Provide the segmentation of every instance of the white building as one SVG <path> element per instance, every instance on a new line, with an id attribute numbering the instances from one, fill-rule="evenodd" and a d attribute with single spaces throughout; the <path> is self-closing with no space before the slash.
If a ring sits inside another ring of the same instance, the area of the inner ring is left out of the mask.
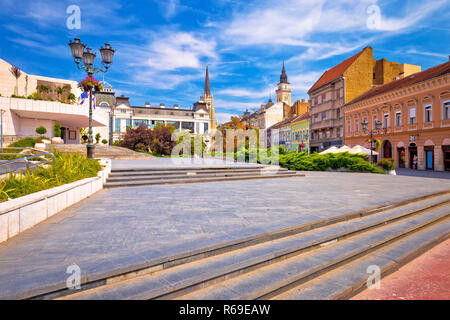
<path id="1" fill-rule="evenodd" d="M 77 101 L 81 93 L 75 81 L 31 75 L 21 71 L 17 80 L 11 71 L 12 65 L 0 59 L 0 108 L 3 114 L 3 131 L 4 141 L 9 142 L 25 137 L 33 136 L 39 136 L 36 132 L 36 128 L 43 126 L 48 132 L 44 135 L 52 139 L 55 122 L 61 123 L 64 143 L 80 143 L 80 129 L 89 125 L 88 102 L 80 106 Z M 93 126 L 98 127 L 107 127 L 109 122 L 108 113 L 98 107 L 93 114 Z M 71 92 L 76 98 L 72 104 L 68 103 L 68 97 Z M 40 95 L 44 100 L 36 100 L 26 97 Z M 64 88 L 64 93 L 58 93 L 56 88 Z M 19 98 L 11 96 L 23 96 Z M 61 101 L 49 101 L 52 99 Z"/>

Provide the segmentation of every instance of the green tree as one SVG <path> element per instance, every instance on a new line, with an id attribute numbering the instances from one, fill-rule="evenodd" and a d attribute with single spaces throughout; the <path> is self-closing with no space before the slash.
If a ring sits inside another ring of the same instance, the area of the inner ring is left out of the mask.
<path id="1" fill-rule="evenodd" d="M 61 124 L 57 122 L 54 125 L 54 136 L 57 137 L 61 137 L 62 132 L 61 131 Z"/>
<path id="2" fill-rule="evenodd" d="M 96 143 L 98 144 L 100 141 L 101 137 L 100 133 L 97 133 L 95 136 Z"/>
<path id="3" fill-rule="evenodd" d="M 41 127 L 36 128 L 35 132 L 36 130 L 36 134 L 37 133 L 41 135 L 44 135 L 47 131 L 47 129 L 43 126 L 39 126 Z"/>

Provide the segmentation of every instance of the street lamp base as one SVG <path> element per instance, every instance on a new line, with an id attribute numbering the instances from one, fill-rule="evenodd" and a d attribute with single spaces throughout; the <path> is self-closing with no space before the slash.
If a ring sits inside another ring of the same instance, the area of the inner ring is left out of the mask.
<path id="1" fill-rule="evenodd" d="M 91 144 L 87 144 L 86 146 L 87 150 L 87 157 L 90 159 L 92 159 L 94 155 L 95 145 Z"/>

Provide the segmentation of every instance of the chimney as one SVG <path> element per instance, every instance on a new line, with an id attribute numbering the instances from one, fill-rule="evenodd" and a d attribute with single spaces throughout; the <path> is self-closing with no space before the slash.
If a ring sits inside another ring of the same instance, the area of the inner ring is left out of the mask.
<path id="1" fill-rule="evenodd" d="M 145 105 L 145 107 L 150 107 L 150 105 L 151 107 L 150 102 L 146 102 Z"/>
<path id="2" fill-rule="evenodd" d="M 160 103 L 160 108 L 165 108 L 165 104 L 164 103 Z"/>
<path id="3" fill-rule="evenodd" d="M 174 106 L 174 109 L 179 109 L 179 105 L 178 104 L 174 104 L 173 108 Z"/>

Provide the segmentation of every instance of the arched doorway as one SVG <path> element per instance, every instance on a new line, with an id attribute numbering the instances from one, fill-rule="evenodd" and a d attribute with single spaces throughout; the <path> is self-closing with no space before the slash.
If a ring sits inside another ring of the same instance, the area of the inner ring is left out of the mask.
<path id="1" fill-rule="evenodd" d="M 382 146 L 383 154 L 383 158 L 392 158 L 392 146 L 389 140 L 387 140 L 383 142 L 383 148 Z"/>

